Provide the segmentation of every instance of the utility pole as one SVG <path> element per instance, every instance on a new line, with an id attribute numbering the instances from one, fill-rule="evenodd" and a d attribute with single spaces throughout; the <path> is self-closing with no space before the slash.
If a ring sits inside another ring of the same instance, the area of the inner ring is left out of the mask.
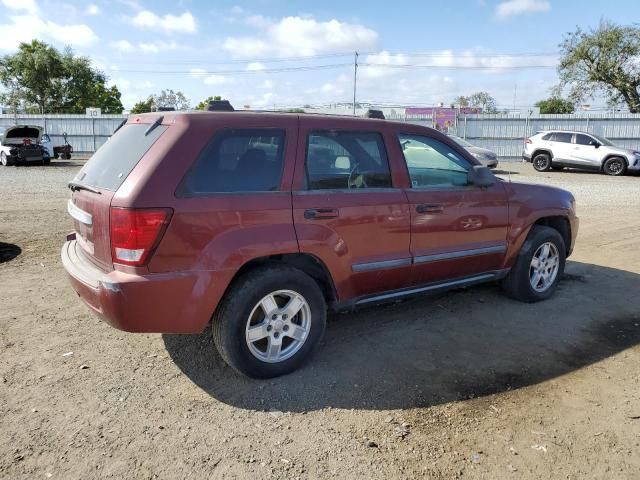
<path id="1" fill-rule="evenodd" d="M 357 115 L 356 114 L 356 102 L 357 80 L 358 58 L 358 52 L 356 51 L 354 55 L 354 72 L 353 93 L 353 116 Z"/>

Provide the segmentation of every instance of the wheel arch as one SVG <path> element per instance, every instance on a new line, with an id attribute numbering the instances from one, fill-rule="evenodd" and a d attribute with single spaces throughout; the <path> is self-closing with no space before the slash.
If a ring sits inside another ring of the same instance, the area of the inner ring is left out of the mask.
<path id="1" fill-rule="evenodd" d="M 554 158 L 553 153 L 550 149 L 542 148 L 536 148 L 532 154 L 531 157 L 532 161 L 533 159 L 533 158 L 539 154 L 543 153 L 548 154 L 551 160 Z"/>
<path id="2" fill-rule="evenodd" d="M 604 166 L 607 161 L 612 158 L 619 158 L 623 160 L 627 169 L 629 166 L 629 161 L 624 155 L 612 153 L 605 156 L 602 161 L 601 168 L 600 166 L 601 171 L 604 171 Z"/>
<path id="3" fill-rule="evenodd" d="M 249 273 L 254 269 L 272 265 L 283 265 L 292 267 L 302 271 L 311 277 L 320 287 L 327 304 L 334 303 L 337 299 L 337 293 L 333 279 L 326 265 L 317 257 L 313 255 L 305 253 L 284 253 L 254 258 L 246 262 L 240 267 L 231 280 L 226 290 L 239 278 Z"/>
<path id="4" fill-rule="evenodd" d="M 549 227 L 554 229 L 560 233 L 565 243 L 566 255 L 569 256 L 572 235 L 570 222 L 567 217 L 559 215 L 555 216 L 546 216 L 538 218 L 531 226 L 529 232 L 533 226 L 538 225 Z"/>

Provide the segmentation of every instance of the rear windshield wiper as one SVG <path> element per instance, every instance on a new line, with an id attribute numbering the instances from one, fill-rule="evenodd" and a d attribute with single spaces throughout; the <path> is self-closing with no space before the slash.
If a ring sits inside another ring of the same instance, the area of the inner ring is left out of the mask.
<path id="1" fill-rule="evenodd" d="M 164 118 L 163 116 L 159 116 L 146 130 L 144 133 L 145 137 L 146 136 L 158 126 L 161 124 Z"/>
<path id="2" fill-rule="evenodd" d="M 73 192 L 77 191 L 82 190 L 88 191 L 92 193 L 101 194 L 101 192 L 94 188 L 90 186 L 80 183 L 72 181 L 68 183 L 68 188 Z"/>

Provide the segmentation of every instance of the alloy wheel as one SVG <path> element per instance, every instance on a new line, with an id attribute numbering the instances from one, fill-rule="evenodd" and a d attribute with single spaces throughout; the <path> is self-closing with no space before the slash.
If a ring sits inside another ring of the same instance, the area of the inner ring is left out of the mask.
<path id="1" fill-rule="evenodd" d="M 246 343 L 251 353 L 260 360 L 267 363 L 278 363 L 289 359 L 301 349 L 308 337 L 311 325 L 311 311 L 308 303 L 304 297 L 298 293 L 290 290 L 279 290 L 271 293 L 262 298 L 253 308 L 246 323 L 245 335 Z"/>
<path id="2" fill-rule="evenodd" d="M 530 265 L 529 274 L 530 284 L 533 289 L 538 292 L 544 292 L 554 283 L 558 274 L 560 263 L 560 256 L 557 248 L 555 244 L 551 242 L 545 242 L 537 248 L 532 258 Z"/>

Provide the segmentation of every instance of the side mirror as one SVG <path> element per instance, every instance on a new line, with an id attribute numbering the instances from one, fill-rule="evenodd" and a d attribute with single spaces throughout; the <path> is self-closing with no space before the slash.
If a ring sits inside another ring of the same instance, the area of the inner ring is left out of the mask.
<path id="1" fill-rule="evenodd" d="M 472 169 L 468 173 L 467 178 L 469 183 L 481 187 L 489 187 L 495 183 L 495 178 L 493 174 L 487 166 L 481 165 L 474 165 Z"/>
<path id="2" fill-rule="evenodd" d="M 591 140 L 589 143 L 590 146 L 595 146 L 593 147 L 598 148 L 602 145 L 600 143 L 595 140 Z"/>

